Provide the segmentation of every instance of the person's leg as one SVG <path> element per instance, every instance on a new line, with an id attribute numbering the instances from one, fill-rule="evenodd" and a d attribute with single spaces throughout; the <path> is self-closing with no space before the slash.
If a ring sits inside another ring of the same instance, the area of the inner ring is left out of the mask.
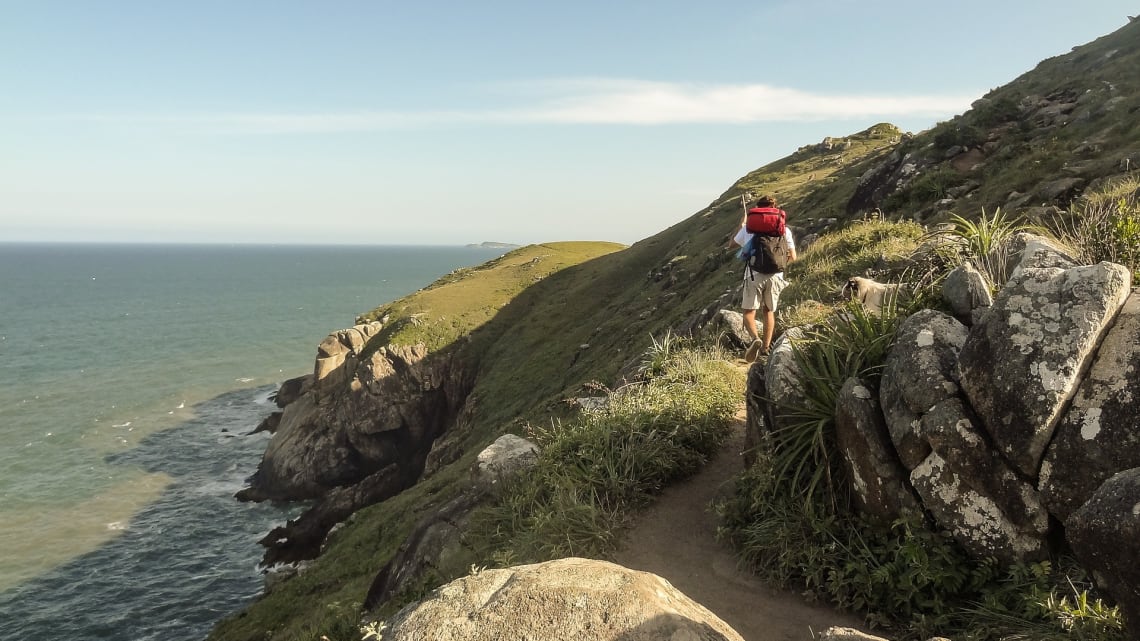
<path id="1" fill-rule="evenodd" d="M 746 332 L 751 336 L 754 341 L 759 339 L 756 321 L 757 309 L 745 309 L 743 312 L 743 325 Z"/>
<path id="2" fill-rule="evenodd" d="M 762 290 L 763 322 L 764 328 L 762 353 L 767 354 L 770 349 L 774 335 L 775 323 L 775 313 L 781 293 L 787 282 L 779 275 L 774 275 L 765 282 Z"/>
<path id="3" fill-rule="evenodd" d="M 775 324 L 775 312 L 765 306 L 763 318 L 763 337 L 761 353 L 766 354 L 769 352 L 773 337 Z"/>

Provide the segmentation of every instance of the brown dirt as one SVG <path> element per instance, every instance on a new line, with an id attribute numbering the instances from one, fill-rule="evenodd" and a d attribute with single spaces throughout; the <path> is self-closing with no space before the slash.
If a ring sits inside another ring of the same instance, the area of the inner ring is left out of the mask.
<path id="1" fill-rule="evenodd" d="M 717 521 L 709 506 L 723 486 L 742 470 L 741 452 L 744 440 L 744 414 L 741 410 L 728 443 L 697 475 L 667 489 L 655 504 L 641 514 L 626 538 L 627 543 L 615 556 L 614 561 L 628 568 L 652 572 L 664 578 L 686 595 L 705 606 L 736 630 L 747 641 L 809 641 L 831 626 L 866 629 L 858 618 L 818 604 L 809 604 L 799 595 L 773 589 L 739 567 L 737 558 L 729 547 L 715 539 Z"/>

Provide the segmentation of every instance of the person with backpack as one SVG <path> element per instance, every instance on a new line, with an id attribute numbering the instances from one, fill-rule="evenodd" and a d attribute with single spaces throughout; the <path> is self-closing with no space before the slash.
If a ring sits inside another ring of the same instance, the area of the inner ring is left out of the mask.
<path id="1" fill-rule="evenodd" d="M 745 211 L 743 219 L 729 246 L 737 245 L 741 247 L 738 255 L 745 263 L 742 303 L 744 328 L 753 340 L 745 354 L 745 360 L 751 362 L 768 354 L 772 342 L 775 326 L 775 315 L 780 293 L 787 283 L 782 273 L 786 265 L 797 258 L 793 236 L 786 224 L 786 213 L 777 207 L 776 199 L 771 196 L 762 196 L 751 209 L 747 207 L 747 198 L 742 196 L 741 203 Z M 763 338 L 758 334 L 756 322 L 757 310 L 763 308 Z"/>

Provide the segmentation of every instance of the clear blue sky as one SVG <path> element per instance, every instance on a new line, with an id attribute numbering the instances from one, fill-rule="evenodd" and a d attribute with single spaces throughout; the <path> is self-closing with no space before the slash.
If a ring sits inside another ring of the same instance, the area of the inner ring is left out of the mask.
<path id="1" fill-rule="evenodd" d="M 885 120 L 917 132 L 964 111 L 975 98 L 1033 68 L 1038 62 L 1113 31 L 1140 9 L 1133 0 L 968 0 L 951 3 L 880 0 L 545 2 L 202 0 L 191 1 L 0 0 L 0 241 L 46 240 L 151 242 L 437 244 L 595 239 L 630 243 L 662 230 L 710 203 L 740 175 L 826 136 L 846 135 Z"/>

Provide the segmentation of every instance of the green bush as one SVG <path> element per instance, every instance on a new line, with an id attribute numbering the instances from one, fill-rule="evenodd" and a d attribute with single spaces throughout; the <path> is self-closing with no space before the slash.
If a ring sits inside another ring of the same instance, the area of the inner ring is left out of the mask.
<path id="1" fill-rule="evenodd" d="M 1063 560 L 1059 569 L 1049 562 L 1003 566 L 993 560 L 975 561 L 945 532 L 934 532 L 917 519 L 902 519 L 886 525 L 870 521 L 847 511 L 835 511 L 818 497 L 809 505 L 773 490 L 779 483 L 770 460 L 761 459 L 738 479 L 733 493 L 716 506 L 722 524 L 720 533 L 740 550 L 742 557 L 763 578 L 786 588 L 804 588 L 807 594 L 845 609 L 863 613 L 871 626 L 890 628 L 899 639 L 924 639 L 937 635 L 972 641 L 1055 640 L 1125 641 L 1119 609 L 1107 606 L 1093 594 L 1087 580 L 1071 561 Z"/>
<path id="2" fill-rule="evenodd" d="M 585 411 L 573 422 L 530 427 L 529 434 L 542 448 L 536 465 L 509 482 L 493 506 L 478 511 L 473 520 L 471 537 L 483 557 L 495 564 L 533 562 L 570 555 L 598 556 L 614 548 L 616 536 L 634 509 L 644 504 L 670 482 L 693 473 L 724 443 L 739 403 L 741 373 L 724 360 L 722 353 L 694 348 L 654 350 L 647 356 L 657 374 L 644 383 L 613 392 L 605 409 Z"/>
<path id="3" fill-rule="evenodd" d="M 776 481 L 773 490 L 783 496 L 811 498 L 821 496 L 834 507 L 844 503 L 845 486 L 836 453 L 834 421 L 837 393 L 849 377 L 858 377 L 875 389 L 889 348 L 893 344 L 900 318 L 895 304 L 889 304 L 878 314 L 870 313 L 857 303 L 849 303 L 842 312 L 834 315 L 821 324 L 805 329 L 803 338 L 793 341 L 792 350 L 804 389 L 805 401 L 801 406 L 777 408 L 778 427 L 770 432 L 768 445 L 772 454 L 772 463 Z"/>
<path id="4" fill-rule="evenodd" d="M 1083 263 L 1092 264 L 1102 261 L 1116 262 L 1129 268 L 1135 282 L 1140 274 L 1140 178 L 1134 175 L 1085 195 L 1080 203 L 1074 204 L 1072 216 L 1064 218 L 1058 217 L 1053 220 L 1050 229 L 1060 240 L 1072 248 Z"/>

